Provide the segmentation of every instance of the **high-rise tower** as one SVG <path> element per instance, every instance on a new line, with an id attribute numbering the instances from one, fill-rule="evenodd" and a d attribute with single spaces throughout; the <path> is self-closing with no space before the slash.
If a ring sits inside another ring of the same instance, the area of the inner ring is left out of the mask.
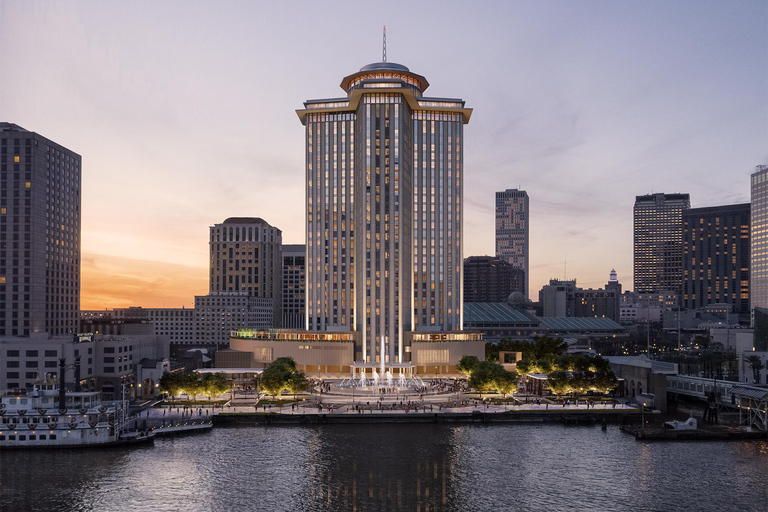
<path id="1" fill-rule="evenodd" d="M 751 177 L 751 213 L 750 226 L 751 230 L 750 247 L 750 308 L 768 308 L 768 165 L 758 165 Z"/>
<path id="2" fill-rule="evenodd" d="M 306 293 L 307 328 L 313 330 L 361 332 L 361 342 L 355 349 L 355 359 L 369 363 L 410 361 L 410 355 L 404 334 L 411 330 L 436 331 L 460 330 L 462 325 L 462 258 L 463 128 L 472 114 L 461 99 L 426 98 L 421 95 L 430 85 L 424 77 L 397 63 L 381 62 L 366 66 L 341 81 L 346 97 L 307 101 L 297 112 L 306 129 L 307 226 Z"/>
<path id="3" fill-rule="evenodd" d="M 680 294 L 682 285 L 683 211 L 690 208 L 690 194 L 668 194 L 658 193 L 636 197 L 634 208 L 634 291 L 640 293 L 649 293 L 670 290 Z"/>
<path id="4" fill-rule="evenodd" d="M 749 314 L 750 274 L 750 203 L 713 207 L 689 209 L 683 213 L 682 305 L 686 309 L 697 309 L 712 304 L 730 304 L 734 306 L 735 312 L 747 319 Z"/>
<path id="5" fill-rule="evenodd" d="M 515 267 L 524 270 L 524 283 L 522 287 L 523 292 L 527 298 L 530 279 L 529 272 L 529 198 L 526 191 L 515 189 L 508 189 L 502 192 L 496 192 L 496 208 L 495 233 L 496 257 L 506 261 Z"/>
<path id="6" fill-rule="evenodd" d="M 81 182 L 81 156 L 38 134 L 11 123 L 0 123 L 0 336 L 29 336 L 40 332 L 54 336 L 78 333 L 80 304 Z"/>

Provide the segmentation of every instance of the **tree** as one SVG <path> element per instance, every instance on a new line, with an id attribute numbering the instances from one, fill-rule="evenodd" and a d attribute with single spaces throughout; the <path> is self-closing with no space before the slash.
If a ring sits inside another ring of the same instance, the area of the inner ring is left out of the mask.
<path id="1" fill-rule="evenodd" d="M 481 361 L 476 364 L 469 377 L 469 386 L 477 390 L 481 395 L 481 399 L 483 393 L 495 390 L 499 393 L 506 394 L 512 392 L 516 389 L 519 378 L 517 374 L 506 370 L 499 364 L 486 361 Z"/>
<path id="2" fill-rule="evenodd" d="M 468 382 L 469 386 L 477 390 L 480 394 L 482 399 L 482 394 L 489 391 L 494 388 L 494 382 L 498 369 L 504 370 L 501 366 L 496 363 L 485 361 L 481 361 L 476 365 L 469 378 Z"/>
<path id="3" fill-rule="evenodd" d="M 182 391 L 182 374 L 178 373 L 164 373 L 158 381 L 158 386 L 161 391 L 168 394 L 172 399 Z"/>
<path id="4" fill-rule="evenodd" d="M 533 367 L 532 361 L 526 360 L 522 360 L 517 362 L 516 367 L 517 372 L 521 375 L 526 375 L 535 372 L 533 371 L 534 365 Z"/>
<path id="5" fill-rule="evenodd" d="M 749 356 L 745 357 L 745 361 L 749 364 L 753 372 L 753 383 L 760 384 L 760 372 L 765 366 L 760 356 L 754 355 Z"/>
<path id="6" fill-rule="evenodd" d="M 559 396 L 567 394 L 572 391 L 571 384 L 571 380 L 568 374 L 564 371 L 556 371 L 549 374 L 546 385 L 555 395 Z"/>
<path id="7" fill-rule="evenodd" d="M 289 357 L 283 357 L 274 360 L 262 373 L 260 385 L 262 390 L 269 394 L 274 398 L 285 390 L 295 389 L 294 394 L 304 391 L 309 388 L 309 384 L 303 372 L 297 371 L 295 361 Z"/>
<path id="8" fill-rule="evenodd" d="M 296 372 L 291 374 L 286 384 L 286 388 L 288 392 L 294 395 L 294 401 L 297 394 L 306 391 L 310 389 L 311 385 L 305 374 L 302 372 Z"/>
<path id="9" fill-rule="evenodd" d="M 466 355 L 461 358 L 457 364 L 456 369 L 461 373 L 469 377 L 476 366 L 479 362 L 478 357 Z"/>
<path id="10" fill-rule="evenodd" d="M 598 392 L 605 394 L 610 392 L 615 389 L 618 384 L 618 381 L 612 371 L 609 370 L 608 372 L 596 372 L 594 380 L 594 389 Z"/>
<path id="11" fill-rule="evenodd" d="M 493 386 L 498 393 L 505 395 L 512 393 L 518 388 L 519 376 L 515 373 L 507 371 L 502 368 L 500 373 L 498 370 L 493 380 Z"/>
<path id="12" fill-rule="evenodd" d="M 204 393 L 208 395 L 210 400 L 213 400 L 218 395 L 231 389 L 231 384 L 224 373 L 220 372 L 221 373 L 212 374 L 208 373 L 204 374 L 201 383 L 201 387 Z"/>

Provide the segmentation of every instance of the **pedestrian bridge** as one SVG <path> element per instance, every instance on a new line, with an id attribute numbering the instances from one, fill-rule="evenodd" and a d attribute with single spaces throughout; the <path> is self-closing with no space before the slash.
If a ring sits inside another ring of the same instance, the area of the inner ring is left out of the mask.
<path id="1" fill-rule="evenodd" d="M 732 388 L 740 384 L 737 382 L 725 381 L 693 376 L 673 375 L 667 375 L 667 392 L 699 399 L 705 402 L 715 389 L 720 402 L 724 404 L 728 404 L 733 403 Z"/>

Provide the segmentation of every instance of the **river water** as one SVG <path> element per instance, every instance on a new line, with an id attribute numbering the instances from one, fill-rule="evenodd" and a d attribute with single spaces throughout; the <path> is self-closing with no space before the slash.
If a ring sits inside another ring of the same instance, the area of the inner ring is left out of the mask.
<path id="1" fill-rule="evenodd" d="M 166 510 L 203 511 L 375 511 L 379 510 L 450 511 L 519 510 L 544 511 L 603 510 L 768 511 L 768 444 L 763 442 L 682 442 L 644 443 L 619 432 L 614 425 L 605 432 L 598 427 L 565 427 L 558 425 L 383 425 L 261 426 L 246 428 L 219 428 L 209 433 L 156 440 L 154 446 L 130 449 L 0 452 L 0 510 L 28 511 L 151 511 Z"/>

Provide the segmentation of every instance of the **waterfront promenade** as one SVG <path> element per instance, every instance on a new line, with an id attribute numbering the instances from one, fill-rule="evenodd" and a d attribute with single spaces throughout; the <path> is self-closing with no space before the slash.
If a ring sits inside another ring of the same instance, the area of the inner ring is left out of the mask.
<path id="1" fill-rule="evenodd" d="M 209 404 L 199 402 L 192 406 L 185 406 L 183 402 L 175 403 L 171 401 L 145 408 L 137 414 L 136 419 L 140 427 L 159 429 L 212 422 L 215 416 L 251 416 L 266 415 L 284 417 L 286 424 L 302 420 L 291 420 L 290 416 L 311 416 L 310 422 L 327 422 L 322 416 L 360 416 L 359 421 L 374 422 L 376 417 L 386 421 L 419 421 L 414 415 L 438 415 L 456 420 L 482 414 L 486 419 L 495 416 L 508 419 L 540 421 L 547 418 L 560 420 L 568 417 L 594 420 L 607 416 L 614 418 L 624 415 L 640 415 L 640 410 L 636 405 L 614 400 L 593 401 L 586 399 L 569 399 L 558 401 L 548 397 L 521 395 L 503 397 L 493 394 L 481 395 L 469 391 L 459 382 L 446 379 L 426 381 L 423 387 L 417 390 L 382 386 L 369 386 L 364 389 L 341 389 L 336 382 L 317 382 L 310 392 L 293 396 L 274 397 L 239 394 L 223 403 Z M 216 421 L 217 424 L 225 424 L 229 421 Z"/>

